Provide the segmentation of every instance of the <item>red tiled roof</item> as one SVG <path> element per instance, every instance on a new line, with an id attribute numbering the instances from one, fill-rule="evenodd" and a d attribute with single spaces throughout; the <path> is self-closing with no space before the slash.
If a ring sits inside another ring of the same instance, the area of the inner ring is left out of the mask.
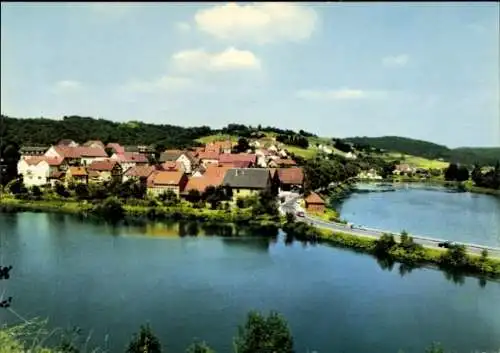
<path id="1" fill-rule="evenodd" d="M 175 171 L 155 171 L 154 173 L 150 175 L 151 181 L 151 186 L 168 185 L 179 185 L 184 174 L 183 172 Z"/>
<path id="2" fill-rule="evenodd" d="M 280 165 L 287 166 L 285 165 L 291 166 L 295 166 L 296 164 L 296 162 L 294 160 L 290 159 L 279 159 L 275 161 L 278 164 L 276 165 Z"/>
<path id="3" fill-rule="evenodd" d="M 256 162 L 256 157 L 258 157 L 254 154 L 241 153 L 239 154 L 221 154 L 219 160 L 219 162 L 223 164 L 227 164 L 237 162 L 242 162 L 242 161 L 254 163 Z"/>
<path id="4" fill-rule="evenodd" d="M 111 171 L 115 166 L 118 162 L 110 159 L 95 161 L 94 161 L 88 166 L 88 170 L 99 171 Z"/>
<path id="5" fill-rule="evenodd" d="M 305 197 L 305 202 L 311 204 L 325 204 L 325 201 L 317 194 L 313 192 L 311 192 L 311 193 L 306 199 Z"/>
<path id="6" fill-rule="evenodd" d="M 29 157 L 24 159 L 25 161 L 28 165 L 36 165 L 43 161 L 47 162 L 50 166 L 58 166 L 63 162 L 64 158 L 53 157 L 39 156 L 32 156 L 34 157 Z"/>
<path id="7" fill-rule="evenodd" d="M 130 168 L 126 171 L 125 175 L 129 177 L 149 177 L 152 173 L 156 171 L 156 168 L 153 166 L 136 166 Z"/>
<path id="8" fill-rule="evenodd" d="M 199 152 L 197 158 L 199 158 L 201 160 L 219 160 L 220 155 L 219 152 L 213 151 L 206 151 L 204 152 Z"/>
<path id="9" fill-rule="evenodd" d="M 107 157 L 105 150 L 101 148 L 80 146 L 76 147 L 62 146 L 55 146 L 55 151 L 66 158 L 71 158 L 94 157 Z"/>
<path id="10" fill-rule="evenodd" d="M 184 171 L 184 167 L 182 163 L 180 162 L 170 161 L 169 161 L 162 163 L 161 166 L 164 170 L 177 171 Z"/>
<path id="11" fill-rule="evenodd" d="M 205 145 L 205 151 L 215 151 L 220 152 L 221 150 L 230 149 L 232 148 L 233 144 L 231 141 L 215 141 Z"/>
<path id="12" fill-rule="evenodd" d="M 197 190 L 202 193 L 209 186 L 217 186 L 221 184 L 222 180 L 216 177 L 211 177 L 207 176 L 203 175 L 205 176 L 190 178 L 188 181 L 184 190 L 185 192 L 189 192 L 191 190 Z"/>
<path id="13" fill-rule="evenodd" d="M 148 161 L 147 157 L 143 154 L 136 152 L 124 152 L 122 153 L 116 153 L 116 157 L 115 157 L 119 162 L 126 163 L 134 162 L 139 163 L 147 163 Z"/>
<path id="14" fill-rule="evenodd" d="M 294 185 L 302 184 L 304 179 L 304 176 L 302 168 L 296 167 L 290 167 L 292 168 L 288 168 L 278 169 L 277 173 L 279 178 L 282 183 L 287 184 L 296 184 Z"/>
<path id="15" fill-rule="evenodd" d="M 112 149 L 117 153 L 121 153 L 125 152 L 125 151 L 124 147 L 117 143 L 108 143 L 106 146 L 106 148 L 110 148 Z"/>
<path id="16" fill-rule="evenodd" d="M 49 178 L 58 179 L 60 179 L 66 174 L 62 171 L 54 171 L 50 173 Z"/>
<path id="17" fill-rule="evenodd" d="M 217 185 L 221 184 L 224 178 L 226 173 L 228 170 L 234 168 L 231 166 L 220 166 L 208 165 L 203 176 L 205 176 L 212 179 L 213 178 L 219 181 Z"/>

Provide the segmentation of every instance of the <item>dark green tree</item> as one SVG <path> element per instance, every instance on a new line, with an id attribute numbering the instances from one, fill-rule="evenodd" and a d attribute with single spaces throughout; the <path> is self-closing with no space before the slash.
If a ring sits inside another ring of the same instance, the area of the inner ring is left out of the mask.
<path id="1" fill-rule="evenodd" d="M 105 219 L 114 222 L 119 220 L 123 218 L 125 214 L 125 211 L 122 204 L 118 198 L 114 197 L 109 197 L 103 202 L 98 204 L 93 208 L 93 212 L 101 216 Z"/>
<path id="2" fill-rule="evenodd" d="M 189 346 L 186 351 L 186 353 L 215 353 L 215 351 L 211 348 L 204 342 L 195 342 Z"/>
<path id="3" fill-rule="evenodd" d="M 237 353 L 294 353 L 294 341 L 287 323 L 285 319 L 276 312 L 272 312 L 266 317 L 256 311 L 251 311 L 248 315 L 245 325 L 238 328 L 238 334 L 235 340 L 235 348 Z"/>
<path id="4" fill-rule="evenodd" d="M 161 353 L 161 345 L 158 339 L 153 333 L 149 325 L 141 326 L 139 333 L 134 334 L 127 348 L 126 353 Z"/>
<path id="5" fill-rule="evenodd" d="M 85 200 L 89 198 L 90 192 L 89 194 L 89 189 L 87 185 L 83 183 L 80 183 L 76 185 L 75 189 L 75 193 L 76 197 L 80 200 Z"/>
<path id="6" fill-rule="evenodd" d="M 58 182 L 57 182 L 54 187 L 54 190 L 56 193 L 58 195 L 65 198 L 70 196 L 68 191 L 64 185 L 62 183 Z"/>
<path id="7" fill-rule="evenodd" d="M 40 188 L 40 187 L 35 185 L 35 186 L 32 187 L 30 191 L 31 191 L 31 194 L 35 199 L 40 200 L 42 198 L 43 194 Z"/>
<path id="8" fill-rule="evenodd" d="M 241 139 L 240 137 L 236 146 L 234 146 L 234 151 L 237 153 L 243 153 L 249 150 L 250 149 L 249 140 L 243 137 Z"/>

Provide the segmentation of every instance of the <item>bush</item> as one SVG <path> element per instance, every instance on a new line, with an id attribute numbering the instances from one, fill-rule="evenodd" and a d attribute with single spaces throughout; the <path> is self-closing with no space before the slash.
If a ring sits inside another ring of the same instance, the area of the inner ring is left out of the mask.
<path id="1" fill-rule="evenodd" d="M 195 342 L 187 348 L 186 353 L 215 353 L 215 351 L 208 346 L 205 342 Z"/>
<path id="2" fill-rule="evenodd" d="M 125 211 L 122 204 L 118 198 L 114 197 L 109 197 L 102 203 L 98 204 L 93 208 L 93 212 L 111 221 L 116 221 L 121 219 L 125 216 Z"/>
<path id="3" fill-rule="evenodd" d="M 126 353 L 161 353 L 161 345 L 158 339 L 152 332 L 148 324 L 145 326 L 141 326 L 139 333 L 134 335 L 132 339 L 127 348 Z"/>

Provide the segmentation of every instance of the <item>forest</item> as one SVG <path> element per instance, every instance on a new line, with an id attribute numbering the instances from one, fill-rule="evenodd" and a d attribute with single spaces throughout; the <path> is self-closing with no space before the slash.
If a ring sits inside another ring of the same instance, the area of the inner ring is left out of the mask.
<path id="1" fill-rule="evenodd" d="M 396 136 L 385 136 L 381 137 L 357 137 L 345 138 L 344 141 L 362 145 L 368 145 L 380 149 L 402 153 L 430 159 L 437 159 L 441 158 L 452 163 L 458 163 L 472 166 L 476 163 L 483 165 L 493 165 L 500 160 L 500 147 L 490 147 L 484 148 L 464 147 L 452 149 L 445 146 L 426 141 Z"/>

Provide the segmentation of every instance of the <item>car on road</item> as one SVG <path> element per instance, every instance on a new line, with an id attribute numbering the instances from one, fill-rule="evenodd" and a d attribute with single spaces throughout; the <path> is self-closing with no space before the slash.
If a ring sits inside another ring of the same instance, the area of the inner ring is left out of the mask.
<path id="1" fill-rule="evenodd" d="M 438 243 L 438 247 L 447 248 L 448 248 L 453 244 L 449 241 L 444 241 L 446 242 L 442 242 Z"/>
<path id="2" fill-rule="evenodd" d="M 304 217 L 305 216 L 304 212 L 300 211 L 295 214 L 299 217 Z"/>

